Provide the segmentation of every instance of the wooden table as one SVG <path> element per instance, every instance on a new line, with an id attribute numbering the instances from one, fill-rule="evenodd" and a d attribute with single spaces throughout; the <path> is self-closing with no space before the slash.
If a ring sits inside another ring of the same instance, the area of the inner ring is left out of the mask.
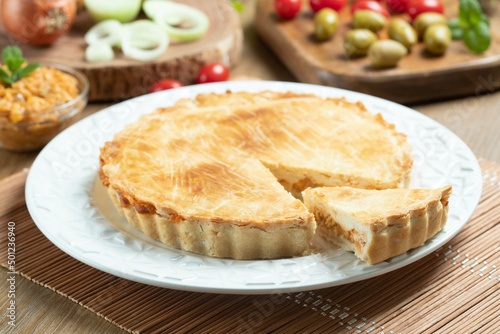
<path id="1" fill-rule="evenodd" d="M 19 333 L 127 333 L 86 309 L 49 289 L 45 288 L 26 279 L 18 276 L 16 281 L 17 325 L 14 332 Z M 422 105 L 412 106 L 417 110 L 446 126 L 464 140 L 476 155 L 500 163 L 500 92 L 494 92 L 484 95 L 467 97 L 449 101 L 443 101 Z M 232 72 L 233 76 L 245 75 L 269 80 L 296 81 L 294 78 L 257 36 L 252 24 L 246 24 L 245 33 L 245 41 L 242 61 Z M 0 150 L 0 179 L 30 166 L 38 152 L 28 153 L 14 153 Z M 1 267 L 0 274 L 0 298 L 1 312 L 5 312 L 7 299 L 7 270 Z M 84 110 L 83 117 L 87 116 L 110 105 L 111 104 L 91 104 Z M 473 79 L 486 88 L 493 81 L 500 81 L 498 77 L 485 77 Z M 1 323 L 1 329 L 8 325 Z"/>

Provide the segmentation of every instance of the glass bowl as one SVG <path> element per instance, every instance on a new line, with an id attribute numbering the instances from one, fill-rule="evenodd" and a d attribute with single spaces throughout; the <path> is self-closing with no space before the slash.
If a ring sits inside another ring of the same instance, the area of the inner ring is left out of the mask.
<path id="1" fill-rule="evenodd" d="M 71 75 L 76 78 L 79 95 L 71 101 L 63 104 L 37 113 L 36 117 L 40 121 L 34 122 L 21 122 L 15 123 L 11 121 L 8 114 L 3 116 L 0 113 L 0 148 L 15 151 L 27 151 L 38 150 L 44 146 L 60 132 L 78 120 L 81 112 L 87 104 L 88 100 L 89 82 L 85 75 L 79 71 L 63 65 L 43 62 L 41 66 L 51 67 Z"/>

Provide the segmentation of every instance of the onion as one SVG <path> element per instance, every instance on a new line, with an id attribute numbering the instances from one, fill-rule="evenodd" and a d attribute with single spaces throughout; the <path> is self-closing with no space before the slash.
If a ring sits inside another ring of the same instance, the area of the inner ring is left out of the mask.
<path id="1" fill-rule="evenodd" d="M 114 58 L 114 53 L 112 47 L 108 44 L 104 42 L 97 42 L 88 46 L 86 50 L 86 60 L 89 62 L 97 62 L 106 61 L 110 60 Z"/>
<path id="2" fill-rule="evenodd" d="M 119 21 L 115 20 L 107 20 L 99 23 L 92 27 L 85 35 L 85 41 L 89 44 L 93 44 L 99 42 L 105 43 L 111 46 L 117 46 L 120 44 L 122 35 L 122 25 Z"/>
<path id="3" fill-rule="evenodd" d="M 84 0 L 86 9 L 95 21 L 99 22 L 110 19 L 114 19 L 119 21 L 122 23 L 130 22 L 136 18 L 141 8 L 142 0 Z"/>
<path id="4" fill-rule="evenodd" d="M 145 61 L 153 60 L 163 54 L 169 44 L 169 37 L 157 24 L 152 21 L 146 20 L 138 20 L 123 26 L 122 40 L 121 43 L 123 53 L 128 56 L 135 59 Z"/>
<path id="5" fill-rule="evenodd" d="M 76 11 L 76 0 L 1 0 L 1 18 L 4 25 L 8 32 L 16 39 L 24 43 L 32 45 L 46 45 L 55 41 L 69 30 L 73 23 Z"/>
<path id="6" fill-rule="evenodd" d="M 147 16 L 163 28 L 171 38 L 181 41 L 192 41 L 198 39 L 204 35 L 208 29 L 209 25 L 209 20 L 206 14 L 196 8 L 186 5 L 167 1 L 149 0 L 143 3 L 143 9 Z M 189 27 L 178 27 L 183 23 L 187 23 Z"/>

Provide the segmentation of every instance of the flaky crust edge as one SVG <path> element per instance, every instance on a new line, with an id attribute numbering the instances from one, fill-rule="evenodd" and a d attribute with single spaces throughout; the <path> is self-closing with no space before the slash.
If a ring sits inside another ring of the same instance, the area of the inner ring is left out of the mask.
<path id="1" fill-rule="evenodd" d="M 119 194 L 111 187 L 107 187 L 108 194 L 119 213 L 126 219 L 128 223 L 148 236 L 162 242 L 167 245 L 182 250 L 218 258 L 231 258 L 240 260 L 261 259 L 272 259 L 308 255 L 310 251 L 310 243 L 316 227 L 313 217 L 305 220 L 300 217 L 285 222 L 264 224 L 250 223 L 246 224 L 215 221 L 191 218 L 173 220 L 169 217 L 161 216 L 155 213 L 139 213 L 133 205 L 121 206 Z"/>

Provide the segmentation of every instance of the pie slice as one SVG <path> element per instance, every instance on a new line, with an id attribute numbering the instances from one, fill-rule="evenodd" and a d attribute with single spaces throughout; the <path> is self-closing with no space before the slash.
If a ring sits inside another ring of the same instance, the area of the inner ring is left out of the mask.
<path id="1" fill-rule="evenodd" d="M 273 258 L 302 255 L 307 252 L 316 226 L 313 216 L 300 201 L 293 197 L 288 191 L 300 197 L 300 192 L 310 186 L 328 186 L 343 185 L 375 189 L 403 187 L 408 183 L 412 165 L 411 147 L 404 135 L 398 132 L 380 116 L 368 113 L 360 103 L 350 103 L 342 99 L 324 99 L 311 95 L 288 93 L 262 92 L 253 94 L 249 93 L 202 94 L 193 100 L 182 100 L 172 107 L 160 109 L 127 126 L 101 149 L 101 179 L 118 209 L 128 222 L 148 235 L 176 248 L 217 257 L 230 257 L 238 259 Z"/>
<path id="2" fill-rule="evenodd" d="M 318 226 L 316 233 L 331 242 L 349 251 L 353 251 L 360 259 L 370 264 L 375 264 L 404 253 L 409 250 L 420 246 L 444 227 L 447 219 L 448 205 L 448 200 L 452 190 L 451 185 L 437 189 L 403 189 L 369 190 L 346 187 L 324 187 L 307 190 L 303 192 L 304 204 L 315 216 Z"/>

